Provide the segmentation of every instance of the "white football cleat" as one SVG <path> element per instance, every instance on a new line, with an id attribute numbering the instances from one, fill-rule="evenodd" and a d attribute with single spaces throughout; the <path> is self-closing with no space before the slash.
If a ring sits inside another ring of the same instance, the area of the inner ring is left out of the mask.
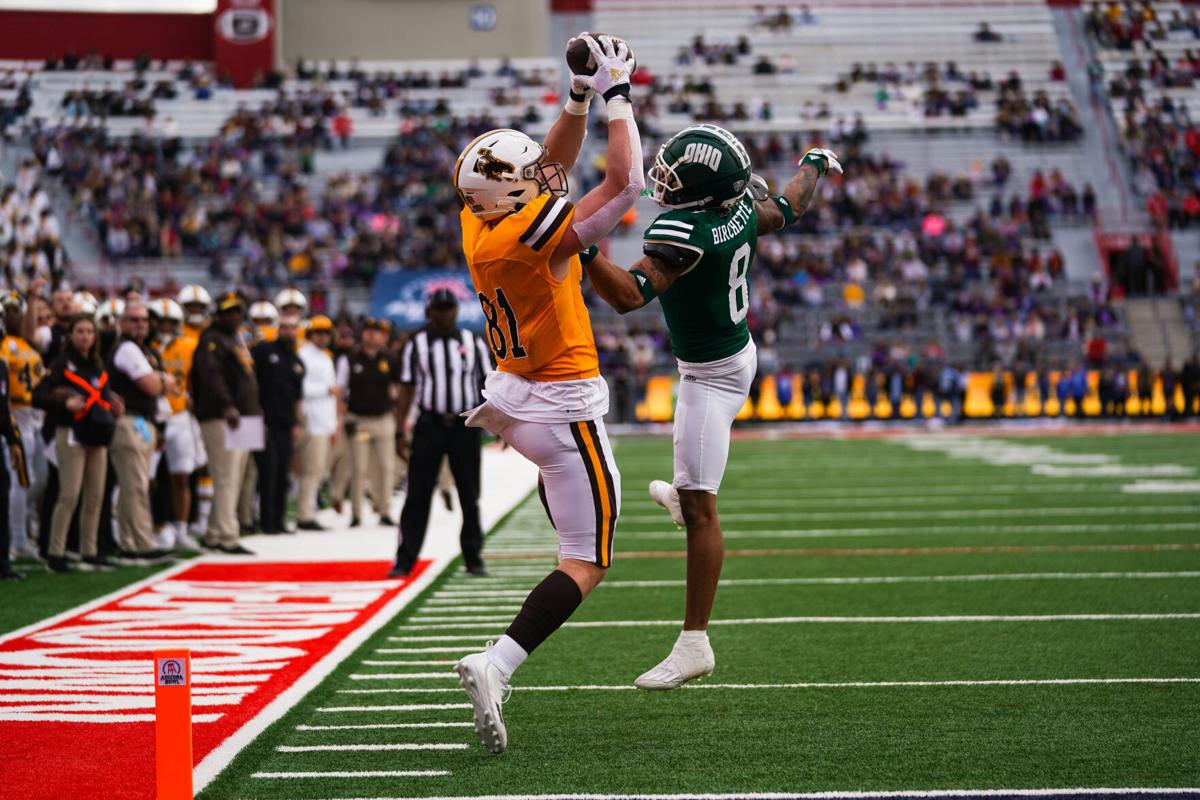
<path id="1" fill-rule="evenodd" d="M 706 639 L 700 643 L 690 644 L 677 641 L 668 657 L 635 680 L 635 687 L 647 690 L 668 690 L 678 688 L 688 681 L 710 675 L 715 667 L 715 656 L 709 642 Z"/>
<path id="2" fill-rule="evenodd" d="M 649 495 L 655 502 L 669 512 L 674 523 L 677 527 L 683 529 L 685 525 L 681 509 L 678 492 L 671 484 L 661 480 L 652 480 L 649 485 Z"/>
<path id="3" fill-rule="evenodd" d="M 504 752 L 507 746 L 507 733 L 502 713 L 502 705 L 507 698 L 506 693 L 511 691 L 500 672 L 489 660 L 486 651 L 465 656 L 455 666 L 460 685 L 467 693 L 474 707 L 475 730 L 482 745 L 491 753 L 498 754 Z"/>

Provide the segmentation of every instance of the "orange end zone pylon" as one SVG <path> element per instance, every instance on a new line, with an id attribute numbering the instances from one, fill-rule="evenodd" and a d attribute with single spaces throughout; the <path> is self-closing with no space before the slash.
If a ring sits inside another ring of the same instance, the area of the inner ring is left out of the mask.
<path id="1" fill-rule="evenodd" d="M 155 721 L 157 800 L 193 800 L 191 689 L 190 651 L 185 649 L 154 651 L 155 689 Z"/>

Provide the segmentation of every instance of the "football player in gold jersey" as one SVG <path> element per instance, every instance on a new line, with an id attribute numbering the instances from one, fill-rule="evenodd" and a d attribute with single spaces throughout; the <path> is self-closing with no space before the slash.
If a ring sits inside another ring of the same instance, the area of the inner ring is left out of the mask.
<path id="1" fill-rule="evenodd" d="M 34 556 L 36 552 L 29 539 L 32 515 L 42 491 L 47 470 L 41 446 L 42 412 L 32 406 L 33 392 L 45 374 L 44 362 L 38 350 L 19 334 L 25 322 L 26 303 L 20 292 L 10 291 L 1 299 L 7 332 L 0 344 L 9 375 L 10 403 L 14 424 L 23 442 L 25 465 L 17 465 L 10 456 L 8 466 L 11 476 L 9 514 L 13 550 L 20 556 Z"/>
<path id="2" fill-rule="evenodd" d="M 459 660 L 456 671 L 474 706 L 476 730 L 482 744 L 493 753 L 504 752 L 508 738 L 500 706 L 511 676 L 529 654 L 566 621 L 603 577 L 611 561 L 613 536 L 619 512 L 620 478 L 604 428 L 603 416 L 608 408 L 607 385 L 599 375 L 596 346 L 580 288 L 582 269 L 578 253 L 611 232 L 644 188 L 640 140 L 630 100 L 630 74 L 635 64 L 625 44 L 609 37 L 583 34 L 567 48 L 583 39 L 595 62 L 595 74 L 573 77 L 571 99 L 542 144 L 515 130 L 490 131 L 467 146 L 455 166 L 454 183 L 464 204 L 461 216 L 464 254 L 487 321 L 486 337 L 499 366 L 486 380 L 485 403 L 472 412 L 467 424 L 488 429 L 539 466 L 542 494 L 559 540 L 559 565 L 530 594 L 516 618 L 492 648 Z M 576 204 L 566 201 L 566 176 L 579 155 L 592 93 L 603 96 L 608 112 L 606 179 Z"/>
<path id="3" fill-rule="evenodd" d="M 164 432 L 164 451 L 171 483 L 172 519 L 171 532 L 173 543 L 166 543 L 178 549 L 199 550 L 199 544 L 188 534 L 187 527 L 192 503 L 190 480 L 192 473 L 206 462 L 198 425 L 190 411 L 188 388 L 188 379 L 198 339 L 183 334 L 184 314 L 179 304 L 169 299 L 161 299 L 153 302 L 158 320 L 158 340 L 163 369 L 174 378 L 174 390 L 167 393 L 166 397 L 171 413 Z"/>

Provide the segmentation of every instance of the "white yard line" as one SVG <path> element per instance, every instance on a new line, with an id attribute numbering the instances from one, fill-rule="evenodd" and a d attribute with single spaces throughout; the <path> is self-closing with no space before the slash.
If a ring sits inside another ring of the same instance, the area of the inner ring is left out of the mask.
<path id="1" fill-rule="evenodd" d="M 744 497 L 736 488 L 720 495 L 720 507 L 723 512 L 745 509 L 785 509 L 794 512 L 823 507 L 839 508 L 858 508 L 933 507 L 956 508 L 974 503 L 960 495 L 927 497 L 898 494 L 893 496 L 824 498 L 806 495 L 801 490 L 782 497 L 777 493 L 772 498 Z M 1121 491 L 1128 493 L 1200 494 L 1200 481 L 1172 483 L 1155 480 L 1135 489 L 1130 485 L 1122 486 Z M 1031 498 L 1025 493 L 988 493 L 972 492 L 976 502 L 1028 505 Z M 652 501 L 622 502 L 622 512 L 656 512 L 662 517 L 666 513 Z M 1104 502 L 1096 504 L 1106 507 L 1118 507 L 1121 503 L 1113 501 L 1131 499 L 1118 495 L 1097 495 L 1097 499 L 1103 498 Z M 1063 499 L 1077 501 L 1081 499 L 1073 493 L 1063 493 Z"/>
<path id="2" fill-rule="evenodd" d="M 1097 614 L 955 615 L 884 616 L 802 616 L 724 619 L 711 620 L 709 624 L 714 626 L 768 624 L 849 624 L 974 623 L 1112 621 L 1176 621 L 1200 619 L 1200 613 L 1122 613 L 1109 614 Z M 563 623 L 563 628 L 654 627 L 680 625 L 679 620 L 602 620 Z M 458 623 L 436 626 L 408 625 L 397 626 L 396 630 L 494 629 L 497 623 Z M 428 637 L 429 638 L 480 638 L 480 637 L 450 637 Z"/>
<path id="3" fill-rule="evenodd" d="M 807 520 L 920 519 L 983 519 L 1013 517 L 1023 518 L 1077 516 L 1156 516 L 1195 513 L 1200 511 L 1200 505 L 1185 504 L 1142 506 L 1116 506 L 1108 507 L 1086 506 L 1026 508 L 1011 508 L 932 510 L 894 510 L 872 511 L 818 512 L 796 510 L 786 513 L 741 513 L 721 514 L 722 522 L 792 520 L 800 516 Z M 621 524 L 664 523 L 664 514 L 634 515 L 621 515 Z"/>
<path id="4" fill-rule="evenodd" d="M 292 746 L 284 745 L 276 746 L 275 751 L 283 753 L 328 752 L 363 752 L 386 751 L 433 751 L 466 750 L 469 745 L 465 743 L 384 743 L 380 744 L 337 744 Z"/>
<path id="5" fill-rule="evenodd" d="M 724 684 L 696 682 L 686 684 L 682 688 L 688 690 L 805 690 L 838 689 L 973 687 L 1064 686 L 1111 685 L 1187 685 L 1200 684 L 1200 677 L 1157 678 L 1153 677 L 1132 677 L 1126 678 L 1005 679 L 813 682 L 742 684 Z M 540 685 L 514 687 L 515 692 L 623 691 L 637 691 L 633 684 L 615 685 L 584 684 L 580 685 Z M 461 692 L 461 688 L 397 688 L 393 689 L 338 690 L 336 694 L 386 694 L 418 693 L 427 694 Z M 326 712 L 386 712 L 404 710 L 406 706 L 381 705 L 337 707 L 317 709 Z"/>
<path id="6" fill-rule="evenodd" d="M 470 709 L 474 707 L 469 703 L 413 703 L 389 706 L 386 710 L 396 712 L 421 712 L 439 710 L 457 710 Z M 361 710 L 359 707 L 344 708 L 340 707 L 319 707 L 315 711 L 325 713 L 336 713 Z M 452 691 L 461 693 L 462 689 L 446 689 L 447 692 Z"/>
<path id="7" fill-rule="evenodd" d="M 458 662 L 454 660 L 444 659 L 420 661 L 410 660 L 388 660 L 365 660 L 359 663 L 366 666 L 423 666 L 446 665 L 452 665 Z"/>
<path id="8" fill-rule="evenodd" d="M 423 605 L 421 611 L 422 615 L 432 616 L 470 611 L 489 611 L 493 612 L 506 611 L 516 612 L 521 608 L 521 604 L 513 603 L 507 600 L 502 603 L 487 604 L 481 603 L 470 605 L 460 605 L 458 600 L 452 598 L 440 600 L 436 606 L 427 600 Z"/>
<path id="9" fill-rule="evenodd" d="M 446 636 L 393 636 L 387 637 L 387 641 L 408 642 L 431 642 L 468 641 L 475 642 L 482 641 L 484 637 L 476 635 L 448 635 Z M 376 652 L 384 652 L 382 649 Z"/>
<path id="10" fill-rule="evenodd" d="M 527 595 L 529 590 L 529 583 L 525 583 L 519 586 L 503 586 L 491 587 L 481 586 L 443 587 L 431 595 L 429 600 L 439 602 L 446 602 L 474 596 L 485 597 L 501 597 L 516 598 L 521 595 Z M 510 598 L 509 602 L 513 602 Z"/>
<path id="11" fill-rule="evenodd" d="M 375 770 L 373 771 L 348 771 L 258 772 L 252 773 L 251 778 L 258 779 L 282 779 L 287 780 L 313 778 L 380 778 L 403 777 L 445 777 L 451 775 L 450 771 L 444 770 Z"/>
<path id="12" fill-rule="evenodd" d="M 979 574 L 920 576 L 873 576 L 806 578 L 723 579 L 719 582 L 721 587 L 745 587 L 799 585 L 853 585 L 1014 581 L 1039 580 L 1092 580 L 1200 578 L 1200 571 L 1175 571 L 1171 572 L 1097 572 L 1089 573 L 1067 572 Z M 600 588 L 606 589 L 625 588 L 651 588 L 686 587 L 686 580 L 618 580 L 601 582 Z"/>
<path id="13" fill-rule="evenodd" d="M 1109 488 L 1094 481 L 1077 483 L 1049 482 L 1032 479 L 1027 483 L 991 483 L 979 486 L 915 486 L 907 484 L 893 488 L 875 486 L 847 488 L 823 487 L 818 490 L 806 491 L 802 485 L 788 484 L 797 490 L 794 495 L 781 495 L 778 490 L 772 491 L 761 488 L 770 485 L 765 479 L 744 487 L 734 486 L 720 495 L 722 505 L 743 503 L 772 506 L 783 505 L 787 506 L 821 500 L 844 501 L 854 506 L 857 500 L 918 505 L 930 498 L 948 498 L 947 503 L 964 496 L 992 499 L 999 495 L 1013 495 L 1021 498 L 1030 495 L 1050 495 L 1101 494 Z M 622 499 L 622 508 L 641 506 L 660 508 L 640 490 Z"/>
<path id="14" fill-rule="evenodd" d="M 985 525 L 946 525 L 942 526 L 898 527 L 821 528 L 800 530 L 778 529 L 756 530 L 723 530 L 723 537 L 727 539 L 797 539 L 846 537 L 851 538 L 867 538 L 906 535 L 941 535 L 974 534 L 1020 535 L 1025 534 L 1079 534 L 1142 531 L 1154 532 L 1165 531 L 1183 532 L 1200 530 L 1200 523 L 1140 523 L 1117 524 L 1100 523 L 1088 524 L 1030 524 L 1001 526 Z M 655 541 L 685 541 L 685 532 L 676 530 L 660 531 L 655 532 L 633 531 L 618 531 L 618 537 L 622 540 Z M 804 518 L 804 514 L 796 514 L 791 519 Z M 619 548 L 614 556 L 620 558 Z"/>
<path id="15" fill-rule="evenodd" d="M 1187 494 L 1200 493 L 1200 481 L 1137 480 L 1132 484 L 1123 485 L 1120 490 L 1125 493 L 1138 494 Z"/>
<path id="16" fill-rule="evenodd" d="M 448 728 L 472 728 L 474 723 L 467 721 L 462 722 L 423 722 L 331 725 L 298 725 L 294 730 L 301 731 L 366 730 L 405 729 Z"/>
<path id="17" fill-rule="evenodd" d="M 352 674 L 350 676 L 351 680 L 409 680 L 432 679 L 456 679 L 457 675 L 452 671 L 447 671 L 443 672 L 405 673 Z"/>
<path id="18" fill-rule="evenodd" d="M 457 647 L 432 647 L 410 648 L 381 648 L 374 651 L 375 653 L 384 654 L 408 654 L 431 653 L 461 653 L 465 654 L 474 652 L 474 648 L 465 646 Z"/>
<path id="19" fill-rule="evenodd" d="M 413 624 L 435 624 L 461 622 L 504 622 L 512 619 L 512 614 L 506 615 L 455 616 L 412 616 L 407 621 Z"/>

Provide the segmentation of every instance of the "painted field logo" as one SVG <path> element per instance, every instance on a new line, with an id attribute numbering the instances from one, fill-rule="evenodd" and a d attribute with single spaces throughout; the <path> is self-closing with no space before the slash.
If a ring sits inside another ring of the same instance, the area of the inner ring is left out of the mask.
<path id="1" fill-rule="evenodd" d="M 185 686 L 187 682 L 186 672 L 183 663 L 177 659 L 159 659 L 158 664 L 158 685 L 163 686 Z"/>
<path id="2" fill-rule="evenodd" d="M 0 639 L 0 775 L 4 775 L 4 796 L 33 800 L 143 800 L 154 795 L 154 770 L 145 767 L 154 742 L 153 726 L 157 687 L 189 687 L 193 709 L 193 753 L 197 763 L 207 757 L 373 617 L 412 582 L 379 580 L 389 562 L 340 562 L 227 564 L 202 562 L 184 566 L 105 601 Z M 154 656 L 154 649 L 189 648 L 192 661 L 168 655 Z M 72 758 L 61 758 L 65 741 L 71 741 Z"/>

